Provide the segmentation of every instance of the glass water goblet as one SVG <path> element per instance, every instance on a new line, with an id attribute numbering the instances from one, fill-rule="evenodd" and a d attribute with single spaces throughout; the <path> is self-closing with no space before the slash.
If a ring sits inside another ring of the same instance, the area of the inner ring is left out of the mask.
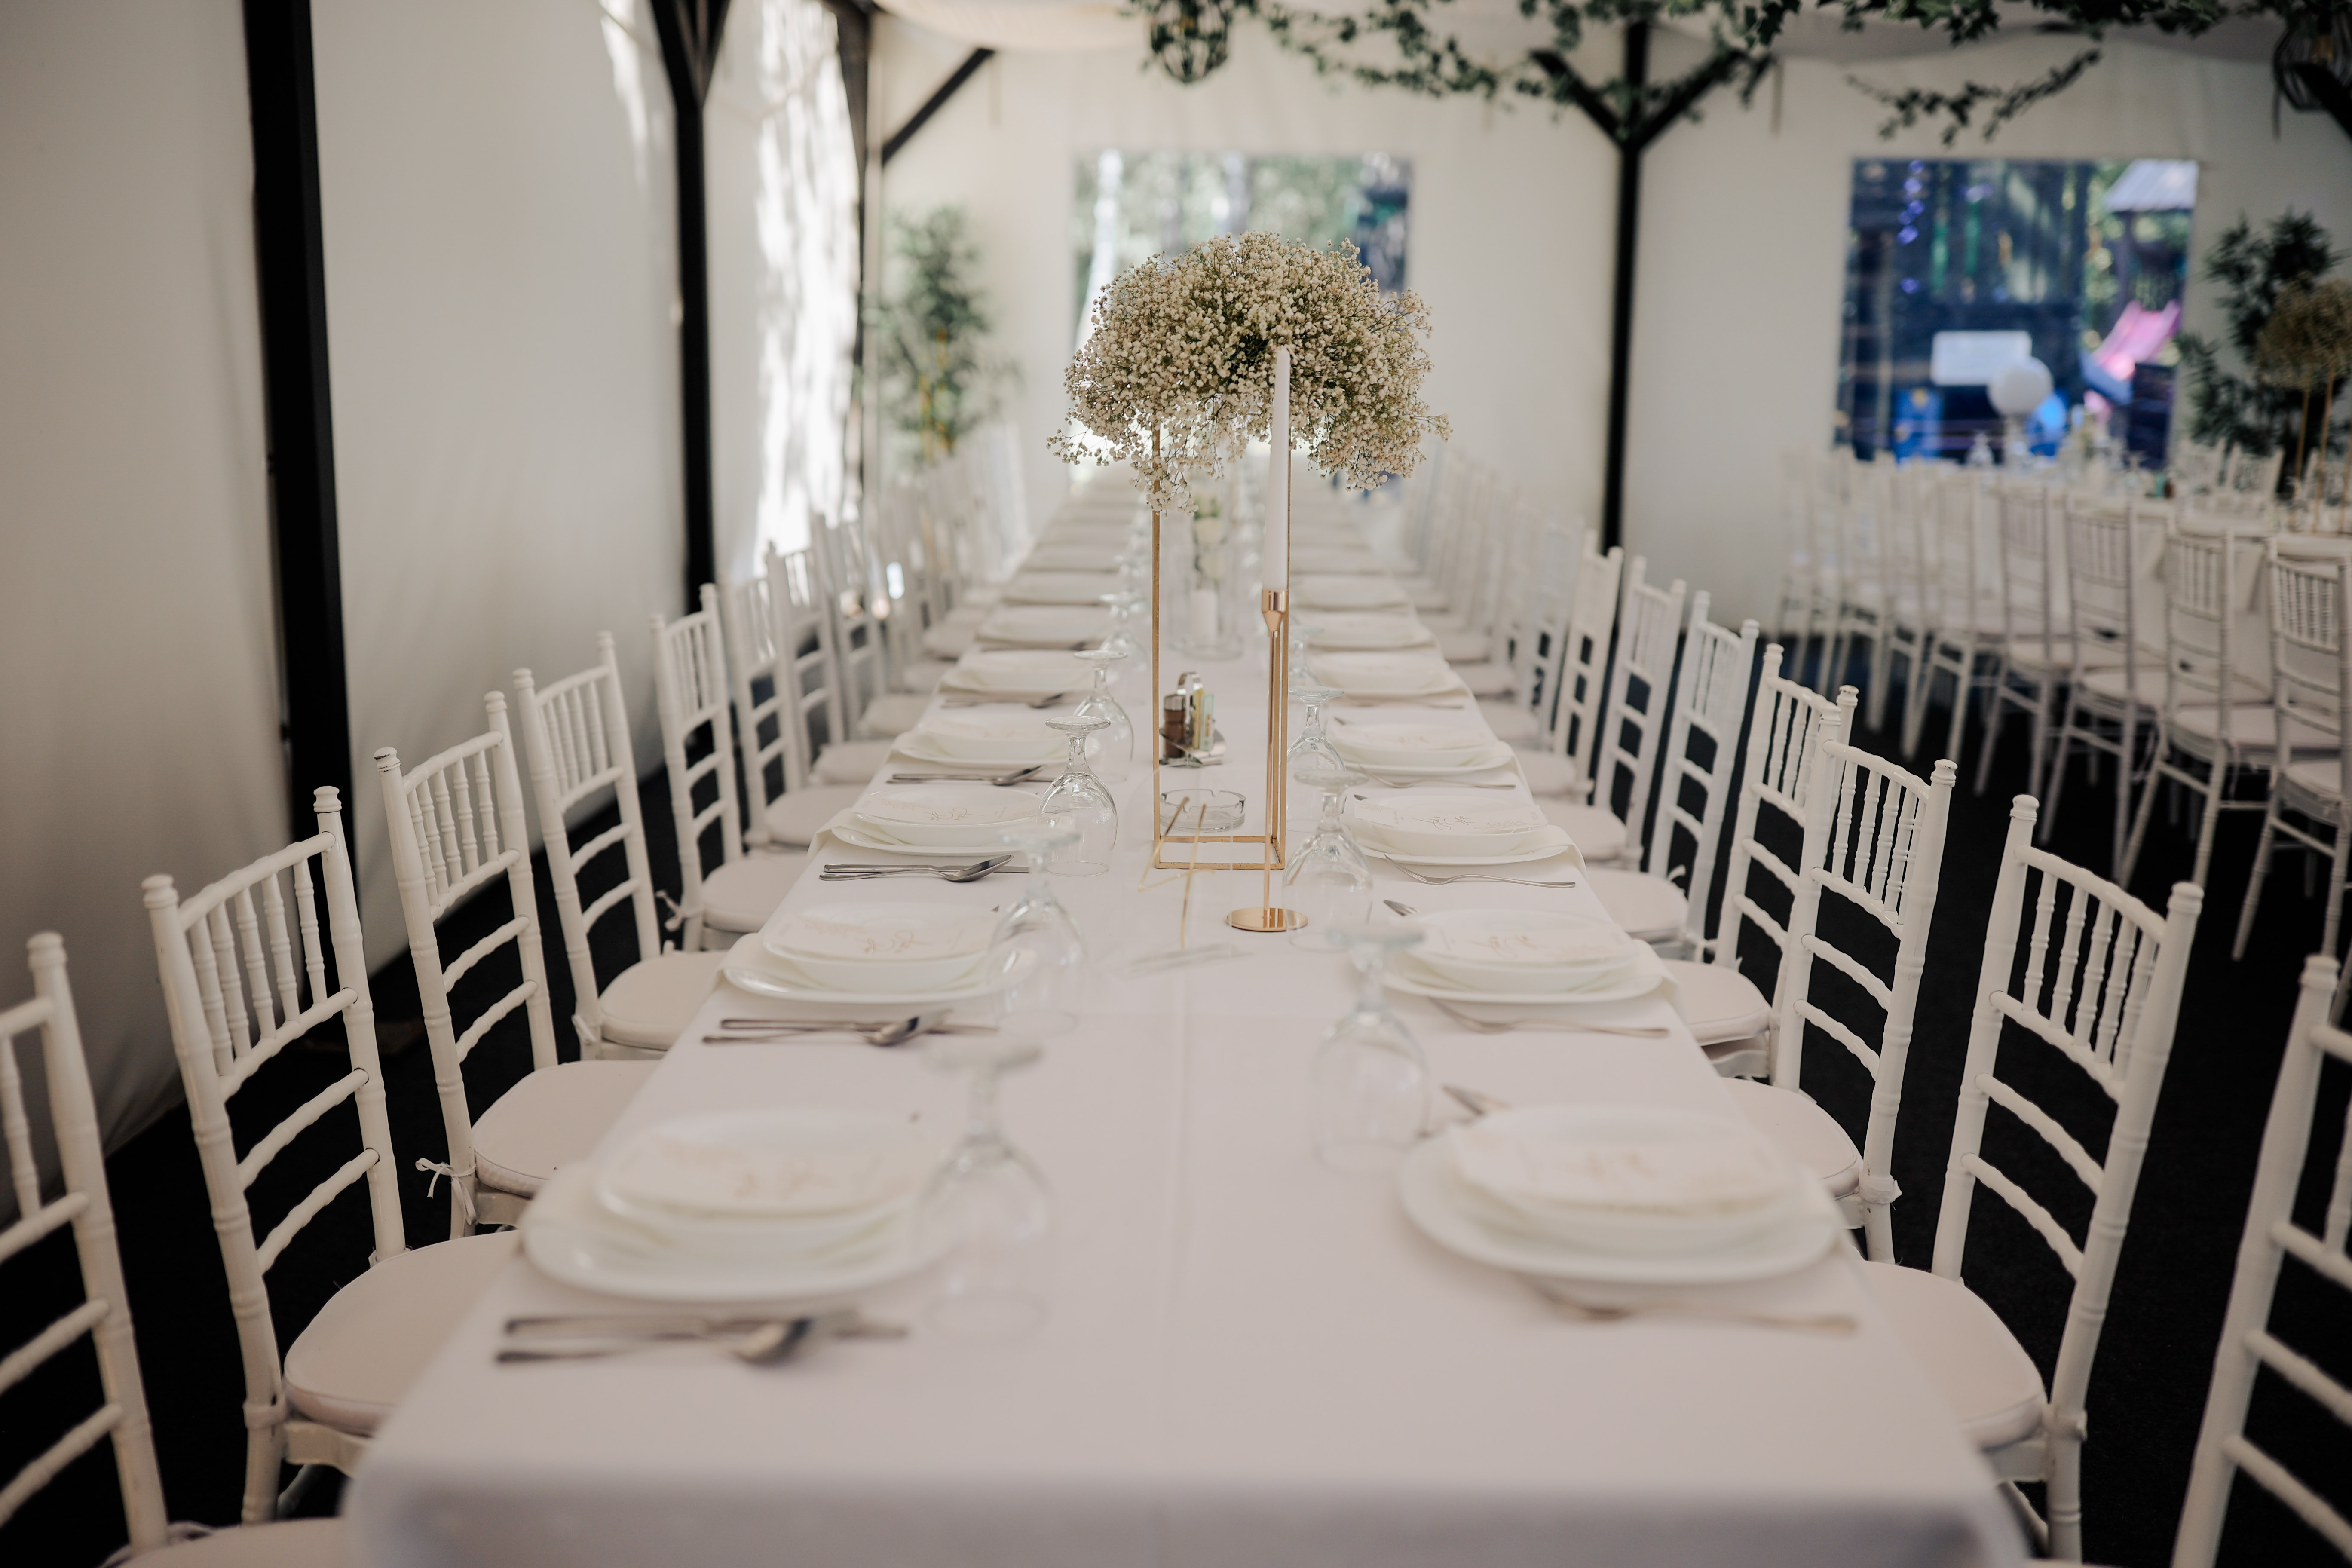
<path id="1" fill-rule="evenodd" d="M 1002 829 L 998 839 L 1023 853 L 1028 872 L 1021 896 L 1004 913 L 992 937 L 988 972 L 1002 979 L 999 999 L 1002 1028 L 1036 1038 L 1051 1037 L 1076 1026 L 1076 994 L 1089 953 L 1076 923 L 1056 896 L 1051 876 L 1055 859 L 1079 842 L 1077 833 L 1047 820 Z"/>
<path id="2" fill-rule="evenodd" d="M 1360 971 L 1360 987 L 1354 1007 L 1322 1034 L 1310 1069 L 1311 1132 L 1317 1156 L 1327 1167 L 1354 1175 L 1391 1172 L 1423 1133 L 1428 1119 L 1428 1071 L 1421 1047 L 1387 1005 L 1381 979 L 1391 956 L 1423 942 L 1423 931 L 1412 925 L 1340 927 L 1333 933 Z"/>
<path id="3" fill-rule="evenodd" d="M 1308 927 L 1292 936 L 1292 944 L 1316 951 L 1337 951 L 1337 932 L 1369 921 L 1374 882 L 1366 858 L 1343 820 L 1342 803 L 1346 789 L 1363 781 L 1363 775 L 1352 770 L 1308 767 L 1293 773 L 1299 783 L 1322 791 L 1321 815 L 1309 839 L 1298 853 L 1285 879 L 1286 905 L 1308 916 Z"/>
<path id="4" fill-rule="evenodd" d="M 1291 685 L 1288 695 L 1307 709 L 1300 732 L 1288 748 L 1287 762 L 1292 777 L 1300 778 L 1306 771 L 1347 772 L 1350 767 L 1328 737 L 1324 708 L 1345 694 L 1342 689 L 1309 682 Z"/>
<path id="5" fill-rule="evenodd" d="M 1313 674 L 1309 659 L 1309 650 L 1312 638 L 1325 629 L 1319 626 L 1294 622 L 1290 627 L 1289 667 L 1288 684 L 1294 687 L 1321 685 Z"/>
<path id="6" fill-rule="evenodd" d="M 1054 868 L 1063 874 L 1089 875 L 1105 873 L 1118 834 L 1117 805 L 1108 789 L 1088 764 L 1087 753 L 1091 739 L 1108 728 L 1108 721 L 1100 716 L 1048 718 L 1046 724 L 1067 739 L 1070 747 L 1064 772 L 1049 788 L 1040 805 L 1045 819 L 1076 833 L 1077 840 L 1067 858 L 1057 861 Z"/>
<path id="7" fill-rule="evenodd" d="M 1070 716 L 1075 719 L 1101 718 L 1107 727 L 1089 742 L 1089 751 L 1104 781 L 1118 783 L 1128 777 L 1133 759 L 1133 729 L 1128 714 L 1112 692 L 1110 668 L 1127 656 L 1108 645 L 1102 648 L 1077 651 L 1074 657 L 1092 667 L 1092 688 Z"/>
<path id="8" fill-rule="evenodd" d="M 1115 651 L 1122 660 L 1141 658 L 1145 650 L 1133 633 L 1139 612 L 1146 603 L 1145 596 L 1130 590 L 1110 595 L 1111 629 L 1102 647 L 1107 651 Z"/>
<path id="9" fill-rule="evenodd" d="M 931 1035 L 923 1048 L 927 1066 L 967 1079 L 967 1106 L 962 1137 L 930 1177 L 919 1201 L 916 1218 L 921 1247 L 938 1258 L 934 1293 L 925 1311 L 930 1324 L 950 1337 L 970 1340 L 1007 1339 L 1032 1331 L 1047 1316 L 1054 1249 L 1053 1207 L 1045 1181 L 1034 1163 L 1005 1137 L 999 1114 L 998 1089 L 1003 1075 L 1034 1064 L 1042 1051 L 1035 1035 L 1002 1028 L 996 1035 Z"/>

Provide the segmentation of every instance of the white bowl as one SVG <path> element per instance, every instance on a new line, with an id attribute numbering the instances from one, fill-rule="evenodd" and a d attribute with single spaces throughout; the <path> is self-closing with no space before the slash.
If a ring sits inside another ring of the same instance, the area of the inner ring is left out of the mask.
<path id="1" fill-rule="evenodd" d="M 1612 921 L 1558 911 L 1519 909 L 1469 909 L 1440 911 L 1418 918 L 1430 935 L 1412 953 L 1417 963 L 1448 981 L 1475 988 L 1517 992 L 1571 991 L 1611 979 L 1627 969 L 1643 949 Z"/>
<path id="2" fill-rule="evenodd" d="M 1020 791 L 1000 789 L 989 784 L 936 784 L 876 792 L 856 803 L 852 815 L 878 835 L 916 846 L 960 846 L 992 840 L 997 830 L 1039 816 L 1039 798 Z"/>
<path id="3" fill-rule="evenodd" d="M 994 923 L 990 914 L 952 906 L 885 902 L 835 904 L 778 913 L 761 933 L 765 953 L 786 962 L 820 985 L 857 993 L 914 993 L 944 988 L 975 973 L 986 961 Z"/>
<path id="4" fill-rule="evenodd" d="M 969 762 L 1031 763 L 1066 750 L 1060 737 L 1036 714 L 1008 710 L 1002 712 L 934 712 L 923 720 L 910 734 L 927 741 L 937 751 Z"/>
<path id="5" fill-rule="evenodd" d="M 1367 831 L 1367 840 L 1412 854 L 1471 858 L 1514 854 L 1527 847 L 1550 826 L 1539 808 L 1530 803 L 1468 792 L 1431 790 L 1385 799 L 1359 801 L 1350 805 L 1349 818 Z"/>

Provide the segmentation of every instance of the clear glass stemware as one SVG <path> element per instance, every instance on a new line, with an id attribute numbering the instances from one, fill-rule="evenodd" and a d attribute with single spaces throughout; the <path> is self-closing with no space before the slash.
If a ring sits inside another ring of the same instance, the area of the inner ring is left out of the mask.
<path id="1" fill-rule="evenodd" d="M 1357 1175 L 1391 1171 L 1423 1134 L 1427 1122 L 1428 1072 L 1421 1047 L 1387 1005 L 1381 978 L 1391 955 L 1419 943 L 1425 933 L 1411 925 L 1339 927 L 1333 934 L 1360 971 L 1360 987 L 1354 1007 L 1323 1033 L 1312 1062 L 1310 1093 L 1313 1145 L 1319 1161 L 1335 1170 Z"/>
<path id="2" fill-rule="evenodd" d="M 1292 944 L 1319 951 L 1333 951 L 1338 945 L 1337 933 L 1346 928 L 1363 924 L 1369 919 L 1374 880 L 1364 855 L 1347 826 L 1341 811 L 1345 791 L 1364 779 L 1354 770 L 1308 767 L 1295 771 L 1297 781 L 1322 792 L 1321 812 L 1312 836 L 1297 854 L 1284 881 L 1290 890 L 1285 903 L 1308 916 L 1308 927 L 1292 936 Z"/>
<path id="3" fill-rule="evenodd" d="M 1111 686 L 1111 668 L 1128 656 L 1109 646 L 1098 649 L 1080 650 L 1074 657 L 1092 667 L 1092 689 L 1071 714 L 1073 719 L 1101 718 L 1107 727 L 1088 743 L 1099 774 L 1106 782 L 1118 783 L 1128 777 L 1133 760 L 1133 729 L 1126 710 L 1114 696 Z"/>
<path id="4" fill-rule="evenodd" d="M 991 940 L 990 972 L 1003 981 L 999 994 L 1003 1029 L 1047 1038 L 1076 1026 L 1076 994 L 1089 953 L 1076 923 L 1056 896 L 1051 876 L 1055 858 L 1077 844 L 1079 835 L 1066 827 L 1040 821 L 1001 830 L 998 839 L 1023 853 L 1028 871 L 1020 898 L 1004 912 Z"/>
<path id="5" fill-rule="evenodd" d="M 1292 777 L 1300 778 L 1307 771 L 1343 772 L 1350 770 L 1348 762 L 1339 753 L 1328 736 L 1325 707 L 1345 694 L 1342 689 L 1313 682 L 1291 685 L 1289 696 L 1307 710 L 1300 732 L 1288 748 L 1287 760 Z"/>
<path id="6" fill-rule="evenodd" d="M 1108 721 L 1100 716 L 1085 717 L 1075 715 L 1047 719 L 1047 725 L 1068 739 L 1069 748 L 1064 773 L 1051 785 L 1040 805 L 1045 819 L 1076 833 L 1077 840 L 1066 858 L 1057 861 L 1054 869 L 1067 875 L 1092 875 L 1106 872 L 1118 836 L 1118 809 L 1108 788 L 1089 765 L 1087 753 L 1090 739 L 1108 729 Z"/>
<path id="7" fill-rule="evenodd" d="M 1034 1064 L 1042 1051 L 1036 1037 L 1002 1028 L 996 1035 L 931 1035 L 924 1047 L 926 1063 L 938 1070 L 962 1075 L 967 1082 L 967 1109 L 962 1137 L 932 1174 L 919 1200 L 917 1219 L 924 1247 L 939 1256 L 934 1293 L 926 1311 L 931 1325 L 953 1338 L 982 1340 L 1011 1338 L 1034 1329 L 1047 1314 L 1054 1247 L 1053 1207 L 1045 1181 L 1036 1166 L 1003 1132 L 998 1110 L 998 1086 L 1003 1074 Z"/>

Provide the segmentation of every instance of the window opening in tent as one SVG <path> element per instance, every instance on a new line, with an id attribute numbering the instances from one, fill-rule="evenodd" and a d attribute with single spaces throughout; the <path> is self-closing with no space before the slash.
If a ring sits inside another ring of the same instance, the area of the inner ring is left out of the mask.
<path id="1" fill-rule="evenodd" d="M 2169 433 L 2198 169 L 2190 161 L 1861 160 L 1853 167 L 1837 407 L 1840 436 L 1864 458 L 1890 448 L 1900 458 L 1963 459 L 1980 436 L 1999 452 L 2004 431 L 1987 393 L 1990 375 L 2019 356 L 2039 359 L 2053 374 L 2053 392 L 2028 420 L 2028 446 L 2051 455 L 2073 426 L 2084 420 L 2150 468 L 2163 464 Z"/>
<path id="2" fill-rule="evenodd" d="M 1350 241 L 1385 294 L 1406 287 L 1412 161 L 1376 152 L 1349 158 L 1106 150 L 1076 159 L 1072 225 L 1074 254 L 1074 340 L 1083 347 L 1092 303 L 1119 272 L 1158 254 L 1179 253 L 1217 235 L 1266 230 L 1320 246 Z"/>

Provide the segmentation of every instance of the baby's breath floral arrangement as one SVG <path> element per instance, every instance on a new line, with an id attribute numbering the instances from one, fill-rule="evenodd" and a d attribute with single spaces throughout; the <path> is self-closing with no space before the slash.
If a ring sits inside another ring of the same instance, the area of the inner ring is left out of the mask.
<path id="1" fill-rule="evenodd" d="M 1188 476 L 1207 479 L 1222 472 L 1244 440 L 1268 437 L 1275 350 L 1291 349 L 1290 416 L 1292 437 L 1319 470 L 1361 489 L 1413 470 L 1425 436 L 1450 437 L 1448 421 L 1429 412 L 1418 395 L 1430 363 L 1419 339 L 1430 329 L 1426 306 L 1411 291 L 1385 300 L 1351 245 L 1322 250 L 1270 233 L 1218 237 L 1181 256 L 1155 258 L 1122 273 L 1096 302 L 1088 337 L 1066 373 L 1070 426 L 1048 443 L 1065 461 L 1129 462 L 1155 509 L 1174 511 L 1190 504 Z"/>

